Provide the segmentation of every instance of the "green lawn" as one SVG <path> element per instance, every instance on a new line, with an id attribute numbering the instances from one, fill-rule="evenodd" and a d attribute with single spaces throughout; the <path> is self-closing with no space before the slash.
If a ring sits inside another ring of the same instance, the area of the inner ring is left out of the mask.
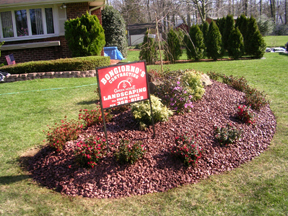
<path id="1" fill-rule="evenodd" d="M 288 41 L 288 36 L 265 36 L 264 39 L 266 43 L 267 47 L 284 47 L 285 45 Z"/>
<path id="2" fill-rule="evenodd" d="M 241 76 L 245 76 L 249 84 L 268 94 L 271 108 L 277 118 L 277 130 L 269 149 L 253 160 L 230 172 L 212 176 L 196 184 L 179 187 L 166 192 L 118 199 L 90 199 L 78 197 L 72 198 L 47 189 L 33 182 L 29 174 L 20 168 L 18 160 L 23 153 L 32 148 L 43 145 L 44 135 L 43 130 L 47 130 L 47 124 L 51 125 L 65 116 L 76 119 L 79 108 L 95 109 L 94 101 L 98 98 L 95 93 L 96 85 L 96 78 L 47 79 L 0 84 L 0 174 L 0 215 L 154 215 L 287 215 L 288 209 L 288 105 L 288 81 L 287 70 L 288 56 L 275 53 L 266 53 L 264 59 L 258 60 L 205 62 L 168 65 L 163 66 L 174 70 L 190 68 L 205 72 L 214 71 Z M 133 60 L 138 60 L 137 53 L 129 52 L 129 58 L 134 55 Z M 160 69 L 160 65 L 148 66 L 148 69 Z"/>

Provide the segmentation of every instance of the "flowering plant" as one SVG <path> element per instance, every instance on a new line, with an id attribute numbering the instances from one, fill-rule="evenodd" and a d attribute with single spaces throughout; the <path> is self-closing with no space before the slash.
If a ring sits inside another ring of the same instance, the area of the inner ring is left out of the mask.
<path id="1" fill-rule="evenodd" d="M 189 90 L 187 87 L 183 87 L 179 81 L 177 81 L 174 85 L 170 83 L 172 82 L 170 81 L 165 81 L 163 85 L 159 86 L 156 92 L 156 95 L 162 99 L 163 104 L 164 104 L 169 107 L 177 113 L 189 112 L 193 108 L 192 101 L 193 95 L 189 94 Z"/>
<path id="2" fill-rule="evenodd" d="M 191 165 L 193 166 L 197 164 L 199 159 L 200 158 L 201 158 L 203 150 L 201 148 L 197 143 L 195 139 L 195 137 L 189 137 L 188 138 L 187 133 L 184 134 L 179 136 L 175 138 L 175 140 L 176 146 L 174 146 L 171 152 L 176 158 L 180 158 L 184 163 L 185 166 L 189 166 Z"/>
<path id="3" fill-rule="evenodd" d="M 48 145 L 55 149 L 58 152 L 63 149 L 63 147 L 67 141 L 77 139 L 79 134 L 81 133 L 81 130 L 83 126 L 80 122 L 73 120 L 67 121 L 65 116 L 64 120 L 61 120 L 61 124 L 57 124 L 56 122 L 54 127 L 49 127 L 49 129 L 47 133 L 46 134 L 46 138 L 48 142 Z"/>
<path id="4" fill-rule="evenodd" d="M 134 144 L 130 144 L 130 140 L 121 140 L 117 151 L 114 153 L 117 161 L 121 164 L 123 164 L 128 163 L 133 164 L 138 160 L 143 157 L 146 151 L 145 147 L 142 144 L 142 142 L 135 142 Z"/>
<path id="5" fill-rule="evenodd" d="M 232 144 L 233 143 L 238 139 L 239 139 L 241 135 L 241 131 L 239 130 L 235 127 L 230 124 L 232 123 L 226 125 L 228 126 L 225 127 L 221 126 L 223 127 L 214 126 L 215 132 L 215 137 L 219 142 L 221 146 L 224 145 Z"/>
<path id="6" fill-rule="evenodd" d="M 264 106 L 269 103 L 268 102 L 265 97 L 267 96 L 262 92 L 261 92 L 254 88 L 255 89 L 249 88 L 246 89 L 245 94 L 246 103 L 249 104 L 250 107 L 255 110 L 261 110 L 259 109 Z"/>
<path id="7" fill-rule="evenodd" d="M 102 114 L 101 109 L 95 110 L 80 109 L 79 112 L 80 112 L 79 115 L 78 119 L 80 120 L 84 120 L 86 127 L 88 127 L 94 124 L 100 124 L 102 121 Z M 105 120 L 107 122 L 111 120 L 112 116 L 108 112 L 104 112 Z"/>
<path id="8" fill-rule="evenodd" d="M 254 114 L 253 114 L 251 109 L 250 106 L 240 105 L 236 108 L 238 108 L 237 114 L 239 119 L 243 121 L 244 123 L 251 124 L 255 123 L 254 116 Z"/>
<path id="9" fill-rule="evenodd" d="M 101 159 L 106 155 L 107 144 L 105 139 L 102 140 L 98 137 L 91 136 L 86 139 L 77 143 L 76 151 L 74 152 L 76 159 L 80 166 L 93 168 L 99 161 Z"/>

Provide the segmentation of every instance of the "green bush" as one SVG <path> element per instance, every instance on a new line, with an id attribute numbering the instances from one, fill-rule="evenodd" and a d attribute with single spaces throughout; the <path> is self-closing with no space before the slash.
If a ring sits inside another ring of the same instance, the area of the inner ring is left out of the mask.
<path id="1" fill-rule="evenodd" d="M 217 59 L 222 57 L 223 56 L 222 43 L 222 38 L 219 30 L 216 24 L 213 21 L 210 23 L 208 35 L 207 51 L 207 55 L 208 57 L 214 59 L 212 60 L 217 60 Z"/>
<path id="2" fill-rule="evenodd" d="M 259 30 L 257 30 L 252 36 L 251 40 L 250 49 L 250 55 L 251 55 L 255 58 L 262 58 L 264 55 L 266 47 L 266 44 Z"/>
<path id="3" fill-rule="evenodd" d="M 235 59 L 238 59 L 243 56 L 244 52 L 244 41 L 241 33 L 237 27 L 232 30 L 228 40 L 228 52 L 229 56 Z"/>
<path id="4" fill-rule="evenodd" d="M 178 36 L 172 28 L 171 28 L 169 32 L 168 33 L 167 38 L 167 42 L 164 50 L 165 60 L 169 60 L 171 63 L 175 63 L 176 60 L 180 60 L 179 59 L 182 54 L 182 52 L 179 38 L 178 37 Z"/>
<path id="5" fill-rule="evenodd" d="M 55 71 L 53 72 L 62 71 L 80 71 L 95 70 L 96 67 L 106 66 L 110 65 L 110 59 L 109 57 L 97 56 L 88 56 L 90 57 L 85 57 L 69 58 L 53 60 L 43 61 L 34 61 L 22 63 L 19 63 L 15 65 L 4 66 L 0 68 L 0 69 L 8 72 L 11 74 L 18 74 L 38 72 L 48 72 Z"/>
<path id="6" fill-rule="evenodd" d="M 105 36 L 106 46 L 117 46 L 117 47 L 123 56 L 124 57 L 128 56 L 127 55 L 127 51 L 128 45 L 126 35 L 126 28 L 124 19 L 118 10 L 115 9 L 111 6 L 105 6 L 104 10 L 102 10 L 102 25 L 104 29 L 105 33 Z"/>
<path id="7" fill-rule="evenodd" d="M 194 25 L 190 28 L 189 33 L 189 37 L 186 37 L 187 42 L 186 40 L 187 48 L 186 46 L 188 60 L 189 59 L 194 59 L 197 61 L 202 58 L 204 57 L 204 53 L 205 47 L 203 34 L 198 25 Z"/>
<path id="8" fill-rule="evenodd" d="M 224 34 L 222 34 L 222 38 L 223 46 L 225 50 L 229 50 L 230 47 L 228 46 L 230 45 L 229 42 L 229 38 L 234 28 L 234 20 L 232 15 L 227 15 L 226 19 L 225 26 Z"/>
<path id="9" fill-rule="evenodd" d="M 209 23 L 206 21 L 205 21 L 202 26 L 202 29 L 201 30 L 203 34 L 204 39 L 205 49 L 207 49 L 208 37 L 209 27 Z"/>
<path id="10" fill-rule="evenodd" d="M 105 37 L 104 30 L 98 19 L 96 15 L 89 15 L 87 11 L 86 14 L 82 15 L 80 18 L 78 17 L 74 19 L 67 20 L 65 23 L 65 37 L 67 41 L 70 51 L 71 49 L 73 57 L 85 56 L 100 55 L 102 50 L 105 45 Z"/>
<path id="11" fill-rule="evenodd" d="M 127 164 L 125 163 L 133 164 L 140 159 L 143 158 L 144 155 L 146 151 L 145 147 L 143 146 L 141 141 L 135 142 L 134 144 L 130 144 L 130 140 L 121 140 L 118 148 L 114 154 L 117 161 L 121 164 Z"/>
<path id="12" fill-rule="evenodd" d="M 193 70 L 189 70 L 191 71 L 186 71 L 182 77 L 181 78 L 182 83 L 190 88 L 188 94 L 193 95 L 192 100 L 196 101 L 197 100 L 201 99 L 205 92 L 205 90 L 202 84 L 201 79 L 201 73 Z"/>
<path id="13" fill-rule="evenodd" d="M 223 36 L 225 31 L 226 19 L 226 17 L 221 17 L 223 18 L 218 18 L 216 22 L 217 27 L 218 26 L 221 36 Z"/>
<path id="14" fill-rule="evenodd" d="M 229 124 L 227 124 L 226 127 L 221 126 L 223 127 L 214 126 L 215 132 L 215 137 L 219 142 L 221 146 L 222 146 L 234 143 L 241 137 L 241 131 L 236 128 L 236 127 L 231 125 L 231 123 Z"/>
<path id="15" fill-rule="evenodd" d="M 258 28 L 262 36 L 265 36 L 271 34 L 273 32 L 274 26 L 273 19 L 269 18 L 264 14 L 260 16 L 257 21 Z"/>
<path id="16" fill-rule="evenodd" d="M 139 122 L 141 130 L 146 128 L 148 126 L 146 125 L 151 125 L 152 123 L 151 113 L 149 100 L 148 100 L 132 104 L 131 106 L 131 110 L 133 115 L 135 119 Z M 173 114 L 174 113 L 161 103 L 161 99 L 153 95 L 151 95 L 151 100 L 153 113 L 153 117 L 154 123 L 158 122 L 167 121 L 169 117 L 173 115 Z"/>
<path id="17" fill-rule="evenodd" d="M 146 60 L 147 64 L 154 64 L 157 60 L 157 53 L 156 46 L 157 46 L 155 42 L 154 38 L 150 38 L 149 39 L 148 34 L 150 34 L 149 30 L 147 30 L 144 37 L 143 43 L 141 47 L 141 50 L 139 55 L 139 59 L 142 60 Z"/>

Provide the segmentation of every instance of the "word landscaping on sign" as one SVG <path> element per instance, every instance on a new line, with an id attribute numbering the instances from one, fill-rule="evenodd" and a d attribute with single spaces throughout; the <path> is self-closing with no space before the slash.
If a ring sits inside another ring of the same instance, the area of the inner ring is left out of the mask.
<path id="1" fill-rule="evenodd" d="M 138 101 L 149 99 L 145 62 L 136 62 L 123 65 L 118 65 L 100 68 L 97 69 L 97 79 L 98 79 L 101 101 L 103 109 L 111 108 L 115 106 L 122 105 Z"/>

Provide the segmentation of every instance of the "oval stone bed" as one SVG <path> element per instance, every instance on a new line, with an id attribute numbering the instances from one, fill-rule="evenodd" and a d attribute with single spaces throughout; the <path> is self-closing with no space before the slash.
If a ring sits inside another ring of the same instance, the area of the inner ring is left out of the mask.
<path id="1" fill-rule="evenodd" d="M 268 147 L 276 130 L 276 120 L 269 106 L 262 107 L 259 112 L 253 111 L 256 115 L 256 123 L 252 125 L 244 124 L 236 118 L 236 106 L 245 103 L 244 94 L 220 82 L 214 81 L 212 85 L 205 88 L 206 92 L 201 100 L 193 103 L 192 112 L 181 115 L 173 115 L 168 122 L 155 123 L 156 136 L 153 140 L 153 130 L 151 125 L 146 131 L 139 131 L 137 123 L 133 118 L 130 110 L 115 115 L 111 122 L 107 123 L 108 138 L 110 143 L 115 142 L 115 146 L 111 148 L 111 152 L 96 166 L 90 169 L 80 168 L 75 162 L 73 153 L 76 148 L 76 143 L 90 135 L 96 135 L 102 138 L 105 137 L 102 125 L 95 125 L 83 131 L 78 140 L 67 142 L 63 150 L 57 154 L 49 147 L 45 147 L 29 160 L 28 169 L 32 174 L 34 180 L 47 187 L 68 195 L 96 198 L 113 198 L 165 191 L 183 184 L 194 183 L 211 175 L 231 170 L 256 157 Z M 185 167 L 181 161 L 174 159 L 170 152 L 175 143 L 175 138 L 185 132 L 192 135 L 198 134 L 197 143 L 205 150 L 196 167 Z M 113 156 L 113 152 L 121 139 L 129 139 L 133 142 L 142 141 L 147 150 L 144 158 L 133 165 L 119 165 Z M 214 126 L 226 126 L 227 122 L 242 130 L 242 138 L 235 143 L 222 148 L 214 136 Z"/>

